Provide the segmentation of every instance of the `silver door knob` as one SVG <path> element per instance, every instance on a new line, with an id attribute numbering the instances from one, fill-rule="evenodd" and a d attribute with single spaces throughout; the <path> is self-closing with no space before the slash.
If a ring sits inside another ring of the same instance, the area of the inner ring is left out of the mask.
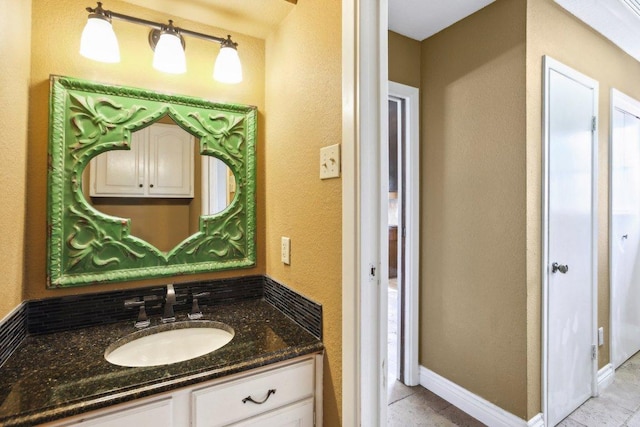
<path id="1" fill-rule="evenodd" d="M 552 265 L 552 273 L 555 273 L 559 271 L 561 273 L 565 274 L 567 273 L 569 268 L 568 265 L 563 265 L 559 264 L 556 262 L 555 261 Z"/>

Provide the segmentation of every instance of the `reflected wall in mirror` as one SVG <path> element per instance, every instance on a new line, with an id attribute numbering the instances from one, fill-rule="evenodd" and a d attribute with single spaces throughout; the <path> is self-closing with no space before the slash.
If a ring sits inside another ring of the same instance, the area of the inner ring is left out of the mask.
<path id="1" fill-rule="evenodd" d="M 161 94 L 146 90 L 99 84 L 65 77 L 51 76 L 50 156 L 48 206 L 49 235 L 48 242 L 48 287 L 78 286 L 97 282 L 120 281 L 255 266 L 255 159 L 256 107 L 231 104 L 220 104 L 192 97 Z"/>

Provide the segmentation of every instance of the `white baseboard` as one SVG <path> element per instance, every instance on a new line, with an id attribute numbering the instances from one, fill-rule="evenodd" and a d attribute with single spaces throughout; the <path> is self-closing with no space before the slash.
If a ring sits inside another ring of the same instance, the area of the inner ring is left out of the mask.
<path id="1" fill-rule="evenodd" d="M 544 422 L 542 414 L 538 414 L 528 422 L 486 400 L 428 369 L 420 365 L 420 385 L 431 391 L 485 424 L 492 427 L 544 427 Z"/>
<path id="2" fill-rule="evenodd" d="M 543 413 L 539 413 L 530 420 L 527 423 L 527 427 L 543 427 L 545 426 L 544 422 Z"/>
<path id="3" fill-rule="evenodd" d="M 598 394 L 612 383 L 614 379 L 615 371 L 611 362 L 602 368 L 598 372 L 597 378 L 598 390 Z"/>

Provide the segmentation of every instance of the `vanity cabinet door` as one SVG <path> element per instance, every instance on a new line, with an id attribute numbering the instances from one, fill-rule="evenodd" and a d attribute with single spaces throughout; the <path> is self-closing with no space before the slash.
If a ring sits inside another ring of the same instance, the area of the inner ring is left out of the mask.
<path id="1" fill-rule="evenodd" d="M 173 403 L 171 398 L 166 398 L 159 401 L 139 405 L 105 414 L 98 414 L 82 419 L 67 423 L 55 424 L 56 427 L 78 426 L 79 427 L 117 427 L 124 426 L 147 427 L 175 427 L 173 421 Z"/>
<path id="2" fill-rule="evenodd" d="M 307 359 L 297 363 L 260 373 L 215 385 L 195 390 L 192 394 L 193 427 L 208 427 L 223 426 L 243 421 L 272 410 L 283 408 L 288 405 L 310 398 L 312 403 L 315 389 L 315 368 L 313 359 Z M 311 412 L 313 416 L 313 403 Z"/>
<path id="3" fill-rule="evenodd" d="M 314 427 L 314 402 L 312 397 L 303 401 L 266 414 L 249 419 L 232 425 L 234 427 Z"/>

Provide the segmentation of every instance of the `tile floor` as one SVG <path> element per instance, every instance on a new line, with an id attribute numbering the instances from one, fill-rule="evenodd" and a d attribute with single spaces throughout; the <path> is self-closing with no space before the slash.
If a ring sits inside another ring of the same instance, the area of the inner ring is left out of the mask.
<path id="1" fill-rule="evenodd" d="M 598 398 L 591 398 L 558 425 L 562 427 L 598 427 L 603 426 L 624 427 L 640 427 L 640 353 L 637 353 L 616 370 L 613 383 L 603 390 Z"/>
<path id="2" fill-rule="evenodd" d="M 392 427 L 431 426 L 464 426 L 472 427 L 485 425 L 440 397 L 420 386 L 408 387 L 398 381 L 390 380 L 396 376 L 397 358 L 395 349 L 397 344 L 396 311 L 397 289 L 392 281 L 389 291 L 389 350 L 388 359 L 389 373 L 387 426 Z M 616 370 L 614 382 L 603 391 L 599 397 L 590 399 L 559 424 L 558 427 L 640 427 L 640 353 L 638 353 Z"/>

